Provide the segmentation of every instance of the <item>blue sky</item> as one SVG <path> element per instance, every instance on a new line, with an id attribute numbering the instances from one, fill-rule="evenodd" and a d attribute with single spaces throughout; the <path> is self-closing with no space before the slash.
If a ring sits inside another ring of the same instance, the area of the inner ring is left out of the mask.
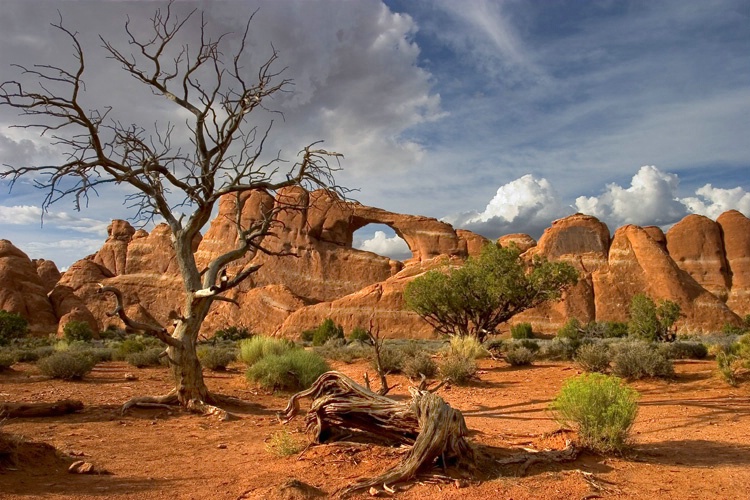
<path id="1" fill-rule="evenodd" d="M 750 214 L 750 1 L 601 1 L 315 0 L 177 3 L 178 10 L 204 6 L 215 32 L 237 30 L 238 21 L 259 7 L 251 38 L 259 58 L 274 44 L 296 87 L 276 102 L 286 119 L 275 127 L 272 146 L 291 159 L 302 146 L 317 139 L 345 155 L 340 183 L 361 190 L 354 195 L 360 202 L 389 210 L 438 217 L 493 238 L 506 233 L 525 232 L 537 237 L 552 220 L 580 211 L 597 216 L 613 229 L 627 223 L 667 227 L 691 212 L 714 217 L 731 208 Z M 60 10 L 66 25 L 80 32 L 93 70 L 86 76 L 87 96 L 92 106 L 111 104 L 124 122 L 181 120 L 167 104 L 142 95 L 102 56 L 96 34 L 121 42 L 126 15 L 139 30 L 160 2 L 49 2 L 11 0 L 0 3 L 0 64 L 2 80 L 19 78 L 9 64 L 70 60 L 70 44 L 47 26 Z M 33 257 L 53 258 L 62 268 L 98 248 L 106 237 L 107 221 L 134 215 L 121 203 L 125 192 L 113 190 L 101 193 L 79 214 L 67 200 L 53 206 L 40 227 L 41 192 L 21 183 L 9 193 L 5 184 L 0 201 L 0 238 L 8 239 Z M 20 122 L 13 109 L 0 107 L 0 164 L 52 163 L 61 153 L 31 131 L 9 127 Z M 398 252 L 398 241 L 372 230 L 359 235 L 359 245 L 381 253 Z"/>

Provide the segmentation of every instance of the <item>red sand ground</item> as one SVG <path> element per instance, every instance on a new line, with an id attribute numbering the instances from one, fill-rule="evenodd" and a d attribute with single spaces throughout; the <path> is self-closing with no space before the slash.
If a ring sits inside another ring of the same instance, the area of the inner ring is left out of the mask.
<path id="1" fill-rule="evenodd" d="M 39 446 L 23 446 L 18 467 L 0 472 L 0 499 L 44 498 L 183 499 L 303 498 L 292 489 L 281 487 L 292 478 L 316 487 L 330 495 L 360 477 L 376 476 L 397 462 L 404 451 L 382 447 L 320 446 L 282 459 L 265 450 L 268 437 L 285 427 L 304 440 L 301 418 L 284 427 L 277 423 L 275 412 L 285 407 L 287 395 L 270 395 L 247 384 L 239 365 L 225 373 L 206 373 L 211 388 L 255 403 L 242 411 L 242 420 L 221 423 L 212 418 L 160 409 L 138 410 L 121 417 L 119 407 L 129 396 L 166 393 L 170 389 L 167 371 L 163 368 L 135 369 L 123 363 L 100 363 L 83 382 L 50 381 L 30 365 L 21 364 L 0 375 L 0 401 L 53 401 L 70 398 L 82 400 L 86 406 L 81 413 L 59 417 L 7 420 L 2 432 L 53 445 L 61 454 Z M 525 477 L 516 477 L 517 466 L 505 466 L 500 477 L 458 488 L 453 484 L 416 484 L 396 495 L 404 499 L 482 499 L 489 498 L 522 499 L 613 498 L 750 499 L 750 383 L 734 389 L 715 377 L 713 361 L 677 361 L 675 381 L 642 381 L 631 384 L 641 393 L 639 416 L 633 429 L 633 449 L 626 457 L 607 457 L 585 454 L 572 463 L 532 466 Z M 528 368 L 511 368 L 502 361 L 482 360 L 481 381 L 469 387 L 453 387 L 439 392 L 450 405 L 463 411 L 474 442 L 498 448 L 504 457 L 529 449 L 562 448 L 563 436 L 542 437 L 558 428 L 547 407 L 566 379 L 579 373 L 572 363 L 542 362 Z M 67 465 L 81 458 L 110 473 L 106 475 L 68 475 Z M 350 365 L 336 364 L 337 368 L 359 381 L 368 366 L 360 362 Z M 407 398 L 409 381 L 395 375 L 388 380 L 400 384 L 391 394 Z M 125 381 L 128 371 L 137 375 L 138 381 Z"/>

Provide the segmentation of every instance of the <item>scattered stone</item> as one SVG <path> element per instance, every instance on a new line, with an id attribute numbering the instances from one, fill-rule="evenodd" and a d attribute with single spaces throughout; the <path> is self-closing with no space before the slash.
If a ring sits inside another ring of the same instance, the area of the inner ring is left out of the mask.
<path id="1" fill-rule="evenodd" d="M 78 460 L 71 464 L 68 470 L 69 473 L 74 474 L 94 474 L 98 473 L 92 463 L 83 461 L 84 460 Z"/>
<path id="2" fill-rule="evenodd" d="M 138 377 L 134 374 L 129 372 L 124 375 L 124 379 L 128 381 L 133 381 L 138 380 Z"/>
<path id="3" fill-rule="evenodd" d="M 227 445 L 223 443 L 217 445 L 217 449 L 227 449 Z"/>

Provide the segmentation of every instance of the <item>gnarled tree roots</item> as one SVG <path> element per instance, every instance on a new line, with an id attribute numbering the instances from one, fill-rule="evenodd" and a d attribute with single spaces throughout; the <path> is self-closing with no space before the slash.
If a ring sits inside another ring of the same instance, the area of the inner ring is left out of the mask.
<path id="1" fill-rule="evenodd" d="M 187 401 L 184 408 L 192 412 L 208 416 L 215 416 L 221 421 L 228 421 L 242 418 L 222 408 L 217 405 L 229 405 L 240 406 L 248 403 L 244 401 L 230 396 L 212 393 L 209 393 L 208 397 L 204 400 L 198 399 L 192 399 Z M 121 411 L 123 415 L 132 408 L 157 408 L 172 409 L 176 407 L 182 407 L 176 390 L 172 390 L 168 394 L 161 396 L 141 396 L 132 398 L 122 406 Z"/>
<path id="2" fill-rule="evenodd" d="M 396 468 L 374 478 L 360 480 L 339 492 L 342 497 L 374 487 L 389 490 L 391 485 L 412 480 L 426 473 L 430 478 L 449 479 L 446 475 L 429 474 L 437 461 L 445 470 L 450 465 L 463 465 L 473 469 L 474 452 L 467 439 L 468 430 L 461 412 L 452 408 L 440 397 L 429 391 L 411 388 L 412 401 L 401 403 L 375 393 L 359 385 L 339 372 L 327 372 L 319 377 L 312 387 L 291 397 L 286 409 L 277 416 L 285 424 L 299 413 L 299 400 L 308 397 L 314 399 L 305 419 L 308 431 L 313 433 L 315 441 L 319 443 L 349 439 L 361 439 L 395 445 L 411 445 L 411 449 Z"/>

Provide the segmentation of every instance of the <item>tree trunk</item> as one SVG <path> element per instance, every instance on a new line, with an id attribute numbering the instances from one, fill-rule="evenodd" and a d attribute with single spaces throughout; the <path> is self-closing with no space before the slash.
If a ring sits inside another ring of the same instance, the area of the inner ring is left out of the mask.
<path id="1" fill-rule="evenodd" d="M 181 342 L 181 347 L 169 347 L 167 351 L 169 358 L 170 369 L 173 377 L 177 399 L 182 406 L 188 406 L 191 402 L 198 402 L 205 403 L 210 402 L 210 393 L 204 381 L 201 363 L 197 356 L 196 345 L 201 326 L 208 309 L 209 308 L 201 304 L 197 307 L 193 307 L 190 315 L 179 322 L 172 336 Z"/>
<path id="2" fill-rule="evenodd" d="M 53 403 L 42 402 L 36 403 L 11 403 L 13 402 L 0 403 L 0 419 L 5 418 L 22 418 L 39 417 L 58 416 L 76 412 L 82 410 L 84 405 L 80 400 L 61 400 Z"/>

